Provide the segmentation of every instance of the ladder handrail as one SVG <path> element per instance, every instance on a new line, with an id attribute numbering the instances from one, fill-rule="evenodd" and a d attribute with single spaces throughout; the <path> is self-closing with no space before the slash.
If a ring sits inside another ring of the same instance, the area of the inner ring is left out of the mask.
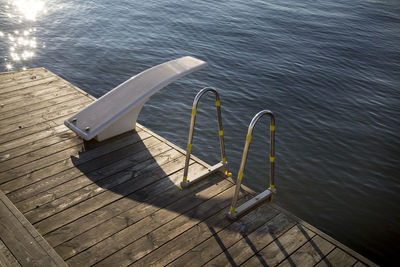
<path id="1" fill-rule="evenodd" d="M 275 155 L 275 118 L 272 112 L 268 110 L 262 110 L 254 116 L 252 120 L 249 125 L 242 157 L 242 159 L 239 170 L 237 179 L 236 186 L 229 214 L 231 217 L 235 213 L 239 191 L 241 186 L 241 183 L 246 162 L 248 152 L 252 137 L 253 130 L 258 121 L 265 115 L 268 115 L 270 118 L 270 174 L 270 185 L 269 190 L 273 193 L 275 193 L 274 169 Z"/>
<path id="2" fill-rule="evenodd" d="M 221 162 L 224 166 L 225 175 L 227 172 L 227 163 L 225 153 L 223 133 L 222 123 L 221 108 L 221 103 L 220 98 L 218 93 L 215 89 L 210 87 L 206 87 L 199 91 L 195 97 L 193 102 L 191 120 L 189 134 L 188 136 L 187 149 L 183 178 L 183 182 L 180 184 L 184 184 L 188 182 L 187 179 L 191 152 L 193 136 L 198 104 L 201 98 L 205 93 L 210 92 L 214 93 L 215 97 L 215 102 L 216 106 L 218 123 L 219 139 L 220 144 Z"/>

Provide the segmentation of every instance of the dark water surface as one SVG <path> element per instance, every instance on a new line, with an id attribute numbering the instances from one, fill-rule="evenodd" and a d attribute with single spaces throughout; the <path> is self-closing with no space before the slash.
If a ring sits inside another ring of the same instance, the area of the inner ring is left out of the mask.
<path id="1" fill-rule="evenodd" d="M 0 0 L 0 70 L 4 71 L 43 66 L 88 92 L 99 97 L 134 74 L 159 63 L 185 55 L 196 56 L 208 62 L 210 66 L 162 90 L 150 100 L 141 113 L 140 122 L 180 146 L 185 147 L 193 97 L 203 86 L 212 86 L 218 89 L 222 99 L 224 131 L 226 138 L 227 157 L 235 177 L 239 167 L 247 126 L 254 114 L 263 109 L 270 109 L 275 113 L 277 122 L 276 139 L 276 182 L 279 194 L 275 200 L 281 205 L 377 263 L 384 265 L 397 265 L 396 255 L 400 248 L 400 1 L 339 0 L 315 1 L 298 0 L 280 1 L 178 1 L 122 1 Z M 206 97 L 200 104 L 193 148 L 196 155 L 212 164 L 219 160 L 215 113 L 212 99 Z M 259 192 L 267 187 L 268 177 L 266 123 L 262 123 L 256 127 L 243 182 Z"/>

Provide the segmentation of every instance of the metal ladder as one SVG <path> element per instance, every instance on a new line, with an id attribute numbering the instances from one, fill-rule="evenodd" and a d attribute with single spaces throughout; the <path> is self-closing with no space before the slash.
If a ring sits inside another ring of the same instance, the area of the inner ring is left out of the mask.
<path id="1" fill-rule="evenodd" d="M 236 219 L 245 213 L 249 211 L 259 205 L 260 203 L 270 199 L 272 200 L 273 196 L 276 192 L 274 178 L 275 145 L 275 120 L 274 116 L 272 112 L 268 110 L 263 110 L 256 114 L 251 121 L 249 125 L 244 148 L 242 156 L 242 160 L 240 166 L 237 179 L 236 186 L 231 205 L 228 217 L 232 219 Z M 253 129 L 262 116 L 267 115 L 270 117 L 270 172 L 270 184 L 269 188 L 248 201 L 238 207 L 236 207 L 241 184 L 243 178 L 243 174 L 249 148 L 252 137 Z"/>
<path id="2" fill-rule="evenodd" d="M 185 188 L 196 182 L 197 182 L 205 178 L 211 174 L 219 171 L 227 175 L 231 175 L 228 172 L 228 164 L 226 160 L 224 145 L 224 141 L 222 125 L 221 108 L 221 103 L 219 95 L 215 89 L 207 87 L 198 92 L 193 102 L 191 120 L 190 127 L 187 145 L 187 150 L 184 171 L 183 180 L 180 184 L 182 188 Z M 198 103 L 201 97 L 207 92 L 211 92 L 215 94 L 218 123 L 218 129 L 220 146 L 221 160 L 220 162 L 212 166 L 189 181 L 188 178 L 189 163 L 191 154 L 192 142 Z"/>

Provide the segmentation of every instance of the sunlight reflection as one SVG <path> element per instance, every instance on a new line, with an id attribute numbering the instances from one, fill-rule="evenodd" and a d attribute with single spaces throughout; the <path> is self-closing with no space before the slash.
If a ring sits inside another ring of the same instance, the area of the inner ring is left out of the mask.
<path id="1" fill-rule="evenodd" d="M 36 50 L 38 46 L 44 48 L 44 44 L 38 44 L 35 34 L 37 30 L 35 27 L 36 20 L 42 18 L 43 15 L 47 13 L 46 9 L 46 0 L 8 0 L 5 6 L 5 13 L 8 17 L 9 22 L 15 24 L 10 30 L 4 31 L 4 29 L 0 29 L 0 42 L 3 42 L 8 48 L 9 53 L 3 58 L 6 70 L 27 69 L 27 62 L 36 56 L 37 52 Z"/>
<path id="2" fill-rule="evenodd" d="M 33 50 L 37 47 L 36 37 L 31 37 L 30 34 L 31 29 L 29 29 L 22 32 L 16 31 L 13 32 L 17 35 L 14 35 L 8 34 L 8 37 L 10 45 L 9 49 L 10 51 L 10 56 L 13 61 L 29 60 L 29 59 L 33 58 L 35 54 Z"/>
<path id="3" fill-rule="evenodd" d="M 34 21 L 39 14 L 40 13 L 46 13 L 44 1 L 38 0 L 16 0 L 18 1 L 13 1 L 12 3 L 16 8 L 24 17 L 25 19 Z"/>

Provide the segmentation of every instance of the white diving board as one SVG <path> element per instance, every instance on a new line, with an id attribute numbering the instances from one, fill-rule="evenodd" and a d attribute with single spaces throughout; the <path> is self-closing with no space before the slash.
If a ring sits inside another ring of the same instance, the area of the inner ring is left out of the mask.
<path id="1" fill-rule="evenodd" d="M 206 67 L 207 63 L 193 57 L 187 56 L 181 58 L 169 61 L 153 67 L 142 72 L 134 76 L 118 86 L 65 121 L 64 124 L 85 140 L 90 140 L 94 138 L 101 141 L 134 129 L 139 114 L 144 104 L 148 101 L 151 96 L 164 87 L 177 80 L 195 71 Z"/>

